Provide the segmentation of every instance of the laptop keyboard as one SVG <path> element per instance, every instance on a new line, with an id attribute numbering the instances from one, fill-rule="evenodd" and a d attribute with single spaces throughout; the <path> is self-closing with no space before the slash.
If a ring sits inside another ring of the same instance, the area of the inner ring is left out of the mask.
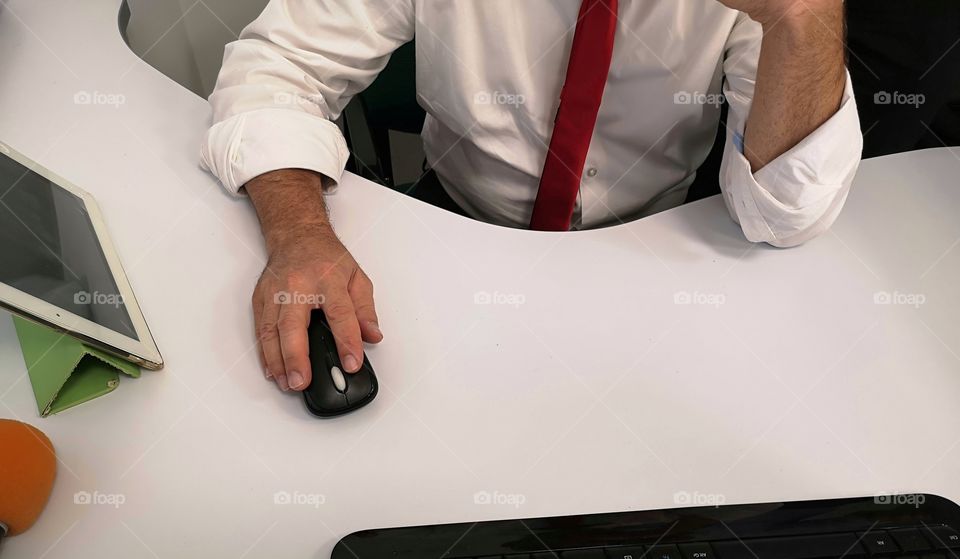
<path id="1" fill-rule="evenodd" d="M 919 526 L 867 532 L 738 539 L 658 545 L 622 546 L 499 556 L 503 559 L 830 559 L 865 557 L 882 557 L 886 559 L 960 559 L 960 533 L 947 526 Z M 496 559 L 493 557 L 485 557 L 481 559 Z"/>
<path id="2" fill-rule="evenodd" d="M 737 504 L 509 519 L 372 529 L 355 532 L 340 540 L 331 554 L 331 559 L 844 559 L 960 559 L 960 506 L 946 498 L 928 493 L 819 500 Z"/>

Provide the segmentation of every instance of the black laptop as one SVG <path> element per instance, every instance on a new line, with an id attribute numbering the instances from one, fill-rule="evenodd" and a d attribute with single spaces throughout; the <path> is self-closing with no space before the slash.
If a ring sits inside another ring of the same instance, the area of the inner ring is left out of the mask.
<path id="1" fill-rule="evenodd" d="M 671 509 L 380 529 L 357 532 L 342 539 L 333 550 L 332 559 L 825 559 L 881 557 L 887 559 L 960 559 L 960 507 L 943 497 L 921 494 Z"/>

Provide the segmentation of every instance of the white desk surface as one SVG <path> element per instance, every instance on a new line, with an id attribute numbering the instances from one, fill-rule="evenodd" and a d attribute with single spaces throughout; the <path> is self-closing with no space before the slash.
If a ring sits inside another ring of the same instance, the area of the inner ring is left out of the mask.
<path id="1" fill-rule="evenodd" d="M 130 54 L 117 34 L 117 0 L 3 0 L 0 8 L 0 139 L 98 196 L 126 269 L 168 365 L 101 399 L 48 419 L 39 419 L 10 320 L 0 319 L 0 416 L 27 420 L 50 434 L 62 462 L 46 513 L 29 532 L 4 543 L 9 557 L 327 557 L 338 538 L 369 527 L 671 507 L 677 492 L 721 496 L 727 503 L 927 491 L 960 501 L 960 218 L 960 153 L 944 149 L 865 161 L 844 213 L 830 233 L 798 249 L 782 250 L 748 244 L 717 197 L 610 230 L 551 235 L 503 229 L 458 218 L 350 176 L 331 200 L 337 230 L 375 282 L 386 341 L 368 353 L 381 378 L 382 392 L 371 406 L 341 419 L 322 421 L 308 416 L 298 395 L 280 393 L 260 376 L 248 297 L 264 263 L 264 251 L 250 204 L 227 197 L 198 165 L 198 146 L 210 116 L 208 105 Z M 119 107 L 73 103 L 78 91 L 123 95 Z M 874 304 L 876 292 L 923 295 L 922 306 Z M 121 506 L 74 504 L 74 494 L 123 495 Z M 474 503 L 477 491 L 521 497 L 522 505 Z M 519 306 L 474 304 L 478 291 L 521 302 Z M 698 301 L 723 300 L 720 306 L 674 303 L 679 291 Z M 280 491 L 298 495 L 304 504 L 274 504 Z"/>

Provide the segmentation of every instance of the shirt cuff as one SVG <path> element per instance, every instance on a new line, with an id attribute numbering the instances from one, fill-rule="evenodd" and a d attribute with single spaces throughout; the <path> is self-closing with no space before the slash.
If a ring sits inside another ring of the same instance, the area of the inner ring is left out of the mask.
<path id="1" fill-rule="evenodd" d="M 751 165 L 736 144 L 736 138 L 743 135 L 743 130 L 734 130 L 728 136 L 723 174 L 725 200 L 749 241 L 770 243 L 775 246 L 792 246 L 800 244 L 828 229 L 839 213 L 860 162 L 863 142 L 851 81 L 848 73 L 840 108 L 833 116 L 794 147 L 755 173 L 751 171 Z"/>
<path id="2" fill-rule="evenodd" d="M 216 124 L 208 131 L 201 150 L 201 165 L 219 179 L 226 190 L 238 196 L 240 188 L 250 180 L 269 171 L 291 168 L 312 170 L 330 179 L 329 189 L 335 187 L 343 173 L 349 154 L 343 135 L 335 123 L 316 115 L 287 109 L 266 108 L 238 114 Z"/>

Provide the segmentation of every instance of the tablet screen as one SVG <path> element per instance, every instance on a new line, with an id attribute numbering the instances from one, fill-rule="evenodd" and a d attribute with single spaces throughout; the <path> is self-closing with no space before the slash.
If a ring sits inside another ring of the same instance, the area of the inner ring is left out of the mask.
<path id="1" fill-rule="evenodd" d="M 0 153 L 0 281 L 12 287 L 130 338 L 139 339 L 102 250 L 83 200 L 10 158 Z"/>

